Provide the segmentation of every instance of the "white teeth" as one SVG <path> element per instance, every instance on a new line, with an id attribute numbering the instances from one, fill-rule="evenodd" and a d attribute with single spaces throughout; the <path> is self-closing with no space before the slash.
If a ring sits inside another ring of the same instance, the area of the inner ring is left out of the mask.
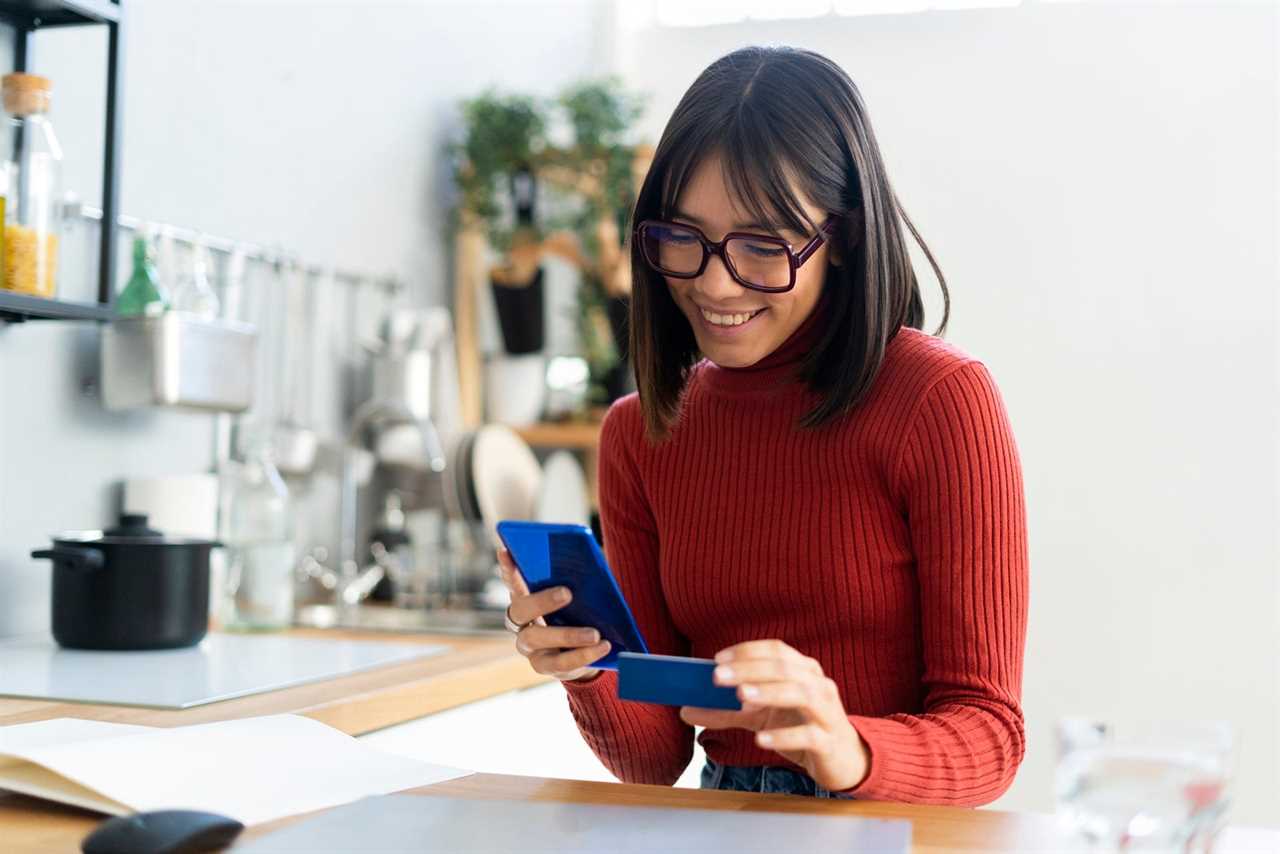
<path id="1" fill-rule="evenodd" d="M 753 313 L 722 315 L 703 310 L 702 313 L 707 320 L 714 325 L 727 326 L 734 326 L 741 325 L 749 320 L 753 317 Z"/>

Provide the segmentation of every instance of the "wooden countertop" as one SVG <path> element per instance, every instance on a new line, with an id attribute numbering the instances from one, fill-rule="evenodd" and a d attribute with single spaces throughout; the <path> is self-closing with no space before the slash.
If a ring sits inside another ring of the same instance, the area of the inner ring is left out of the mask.
<path id="1" fill-rule="evenodd" d="M 410 791 L 412 795 L 524 801 L 553 801 L 603 805 L 780 812 L 793 814 L 838 815 L 907 820 L 912 823 L 912 854 L 938 854 L 960 852 L 1050 852 L 1085 851 L 1065 838 L 1052 815 L 870 802 L 822 800 L 804 797 L 717 791 L 485 774 L 476 775 Z M 87 811 L 15 795 L 0 795 L 0 834 L 6 854 L 71 854 L 79 851 L 80 841 L 103 817 Z M 1229 828 L 1215 848 L 1215 854 L 1238 854 L 1280 850 L 1280 830 Z M 308 817 L 296 816 L 245 830 L 230 851 L 248 842 Z"/>
<path id="2" fill-rule="evenodd" d="M 510 638 L 410 635 L 323 630 L 296 630 L 296 635 L 440 643 L 454 647 L 449 653 L 328 681 L 177 711 L 20 700 L 0 698 L 0 725 L 65 716 L 158 726 L 170 726 L 285 712 L 305 714 L 355 736 L 494 695 L 547 681 L 531 672 L 524 660 L 514 652 Z M 863 802 L 496 775 L 480 774 L 412 791 L 416 795 L 664 807 L 846 815 L 911 820 L 914 852 L 921 854 L 946 851 L 1023 852 L 1064 850 L 1068 846 L 1051 815 Z M 0 836 L 5 854 L 43 854 L 79 851 L 80 840 L 103 817 L 91 812 L 18 795 L 0 794 Z M 1280 830 L 1232 831 L 1218 852 L 1280 850 Z M 247 841 L 304 818 L 298 816 L 250 829 L 240 839 Z"/>

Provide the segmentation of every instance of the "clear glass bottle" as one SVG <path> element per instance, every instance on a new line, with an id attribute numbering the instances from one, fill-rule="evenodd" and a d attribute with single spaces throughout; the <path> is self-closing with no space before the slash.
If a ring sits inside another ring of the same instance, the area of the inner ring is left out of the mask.
<path id="1" fill-rule="evenodd" d="M 295 551 L 292 511 L 288 489 L 271 458 L 269 437 L 252 434 L 241 438 L 241 459 L 228 461 L 222 480 L 223 497 L 220 524 L 220 538 L 226 553 L 227 577 L 220 617 L 225 630 L 260 631 L 288 628 L 292 623 L 294 610 Z"/>
<path id="2" fill-rule="evenodd" d="M 9 290 L 50 298 L 55 296 L 61 223 L 60 193 L 62 150 L 47 115 L 51 104 L 51 80 L 35 75 L 11 72 L 0 79 L 0 89 L 7 115 L 6 128 L 12 147 L 12 156 L 7 166 L 9 181 L 4 230 L 4 287 Z"/>
<path id="3" fill-rule="evenodd" d="M 168 307 L 168 296 L 160 283 L 154 264 L 154 252 L 147 233 L 142 233 L 135 237 L 133 245 L 133 271 L 124 288 L 116 298 L 115 307 L 118 316 L 154 315 L 162 312 Z"/>
<path id="4" fill-rule="evenodd" d="M 220 302 L 210 282 L 208 270 L 210 265 L 208 249 L 202 240 L 197 239 L 192 247 L 190 272 L 180 277 L 180 282 L 174 295 L 172 309 L 208 318 L 217 318 L 220 308 Z"/>

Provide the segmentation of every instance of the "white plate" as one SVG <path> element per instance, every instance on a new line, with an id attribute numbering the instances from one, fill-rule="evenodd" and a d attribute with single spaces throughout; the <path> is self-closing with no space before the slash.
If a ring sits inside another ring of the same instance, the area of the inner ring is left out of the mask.
<path id="1" fill-rule="evenodd" d="M 551 454 L 544 464 L 542 485 L 534 517 L 541 522 L 590 525 L 590 500 L 589 489 L 584 471 L 577 459 L 570 451 L 559 450 Z"/>
<path id="2" fill-rule="evenodd" d="M 535 455 L 526 442 L 510 428 L 499 425 L 487 425 L 477 430 L 472 453 L 472 479 L 482 519 L 495 545 L 500 543 L 496 535 L 496 523 L 503 519 L 529 520 L 533 518 L 537 500 L 541 487 L 543 473 Z"/>

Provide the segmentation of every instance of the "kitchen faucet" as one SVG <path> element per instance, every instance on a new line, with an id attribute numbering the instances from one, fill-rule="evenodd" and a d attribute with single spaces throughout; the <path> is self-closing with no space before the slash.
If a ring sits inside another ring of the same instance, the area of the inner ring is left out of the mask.
<path id="1" fill-rule="evenodd" d="M 388 400 L 371 400 L 362 405 L 353 416 L 352 425 L 342 452 L 340 515 L 340 551 L 337 573 L 325 568 L 317 561 L 305 568 L 306 574 L 319 579 L 323 586 L 334 591 L 334 603 L 340 614 L 356 606 L 367 597 L 387 573 L 395 570 L 388 565 L 395 558 L 383 549 L 373 549 L 374 564 L 361 570 L 357 554 L 358 502 L 360 485 L 370 477 L 376 456 L 365 445 L 365 438 L 370 428 L 409 425 L 415 427 L 421 439 L 426 466 L 433 472 L 442 472 L 446 465 L 445 454 L 438 431 L 429 417 L 415 415 L 405 403 Z"/>

